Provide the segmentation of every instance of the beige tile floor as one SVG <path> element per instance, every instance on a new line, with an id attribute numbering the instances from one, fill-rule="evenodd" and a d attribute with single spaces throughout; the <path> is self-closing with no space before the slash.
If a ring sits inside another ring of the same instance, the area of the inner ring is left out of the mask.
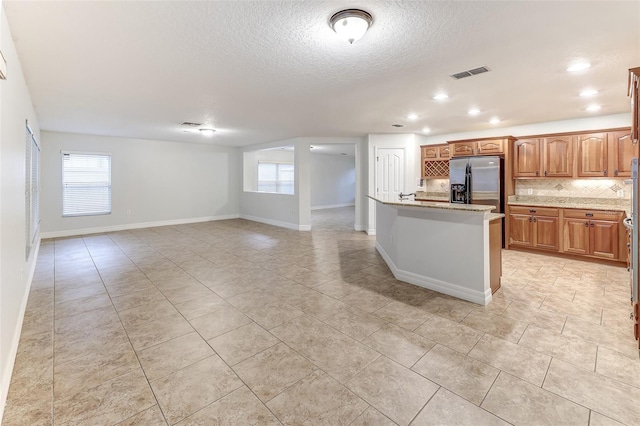
<path id="1" fill-rule="evenodd" d="M 394 425 L 513 424 L 536 425 L 637 425 L 640 421 L 640 362 L 628 318 L 628 275 L 624 268 L 512 251 L 503 252 L 503 286 L 490 305 L 484 307 L 395 281 L 374 248 L 374 238 L 350 230 L 353 209 L 335 209 L 316 219 L 323 224 L 311 232 L 296 232 L 242 220 L 212 222 L 43 241 L 32 286 L 7 403 L 3 425 Z"/>

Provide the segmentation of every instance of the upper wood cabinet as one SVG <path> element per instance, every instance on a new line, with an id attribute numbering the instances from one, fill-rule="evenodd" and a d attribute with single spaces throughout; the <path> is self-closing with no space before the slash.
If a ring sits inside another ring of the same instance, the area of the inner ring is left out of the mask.
<path id="1" fill-rule="evenodd" d="M 449 146 L 446 144 L 440 144 L 436 145 L 421 145 L 421 152 L 422 177 L 426 179 L 447 178 L 449 177 L 449 164 L 448 160 L 449 156 Z"/>
<path id="2" fill-rule="evenodd" d="M 609 176 L 608 171 L 608 156 L 607 133 L 595 133 L 591 134 L 576 135 L 577 155 L 577 160 L 578 164 L 577 173 L 577 177 L 605 177 Z"/>
<path id="3" fill-rule="evenodd" d="M 449 142 L 452 157 L 482 155 L 500 155 L 505 153 L 505 145 L 514 138 L 508 137 L 501 137 L 499 138 L 484 139 L 469 141 L 455 141 Z"/>
<path id="4" fill-rule="evenodd" d="M 518 139 L 514 144 L 513 160 L 514 168 L 514 177 L 571 177 L 573 174 L 573 143 L 570 136 L 560 136 L 538 139 Z"/>
<path id="5" fill-rule="evenodd" d="M 609 156 L 610 169 L 612 172 L 614 177 L 631 177 L 631 160 L 635 157 L 639 157 L 639 146 L 637 142 L 635 144 L 631 136 L 631 130 L 623 131 L 612 132 L 608 134 Z"/>

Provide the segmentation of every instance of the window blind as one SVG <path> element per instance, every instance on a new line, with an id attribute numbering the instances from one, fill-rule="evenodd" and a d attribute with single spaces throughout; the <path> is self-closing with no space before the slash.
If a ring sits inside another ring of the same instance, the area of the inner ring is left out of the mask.
<path id="1" fill-rule="evenodd" d="M 76 216 L 110 214 L 111 210 L 111 155 L 107 154 L 73 153 L 63 153 L 62 179 L 63 187 L 63 217 Z"/>
<path id="2" fill-rule="evenodd" d="M 294 194 L 294 164 L 290 163 L 265 162 L 260 161 L 258 164 L 258 186 L 257 190 L 260 192 L 265 192 L 289 194 Z"/>

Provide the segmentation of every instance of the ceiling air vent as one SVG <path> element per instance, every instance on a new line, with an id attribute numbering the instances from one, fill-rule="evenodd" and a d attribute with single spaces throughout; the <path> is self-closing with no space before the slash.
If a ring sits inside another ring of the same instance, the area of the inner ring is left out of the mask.
<path id="1" fill-rule="evenodd" d="M 181 126 L 190 127 L 198 127 L 202 125 L 202 123 L 187 122 L 183 122 L 182 124 L 181 122 Z"/>
<path id="2" fill-rule="evenodd" d="M 468 70 L 451 75 L 451 77 L 458 80 L 464 78 L 484 73 L 485 73 L 491 70 L 485 66 L 480 67 L 476 68 L 469 70 Z"/>

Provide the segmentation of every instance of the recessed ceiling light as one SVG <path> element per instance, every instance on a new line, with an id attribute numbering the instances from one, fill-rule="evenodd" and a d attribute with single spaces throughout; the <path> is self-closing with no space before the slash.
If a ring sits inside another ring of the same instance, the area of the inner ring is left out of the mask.
<path id="1" fill-rule="evenodd" d="M 566 71 L 571 72 L 576 72 L 585 70 L 589 68 L 590 68 L 591 64 L 587 62 L 576 62 L 569 66 L 566 70 Z"/>
<path id="2" fill-rule="evenodd" d="M 432 130 L 430 128 L 426 127 L 425 126 L 422 130 L 423 133 L 428 133 Z"/>
<path id="3" fill-rule="evenodd" d="M 409 114 L 407 117 L 407 119 L 413 121 L 418 119 L 418 116 L 415 114 Z"/>
<path id="4" fill-rule="evenodd" d="M 581 97 L 590 97 L 595 96 L 598 92 L 597 90 L 591 89 L 584 89 L 580 94 Z"/>
<path id="5" fill-rule="evenodd" d="M 443 100 L 448 98 L 449 97 L 448 94 L 444 93 L 440 93 L 433 96 L 434 101 L 435 100 Z"/>
<path id="6" fill-rule="evenodd" d="M 200 131 L 202 135 L 207 136 L 213 136 L 215 132 L 215 129 L 209 128 L 201 128 Z"/>
<path id="7" fill-rule="evenodd" d="M 496 124 L 500 122 L 500 119 L 497 117 L 493 117 L 490 121 L 491 124 Z"/>
<path id="8" fill-rule="evenodd" d="M 473 108 L 468 111 L 468 114 L 474 116 L 479 114 L 480 112 L 480 110 L 476 108 Z"/>
<path id="9" fill-rule="evenodd" d="M 601 106 L 596 104 L 592 104 L 586 108 L 586 110 L 592 112 L 597 111 L 601 109 Z"/>

